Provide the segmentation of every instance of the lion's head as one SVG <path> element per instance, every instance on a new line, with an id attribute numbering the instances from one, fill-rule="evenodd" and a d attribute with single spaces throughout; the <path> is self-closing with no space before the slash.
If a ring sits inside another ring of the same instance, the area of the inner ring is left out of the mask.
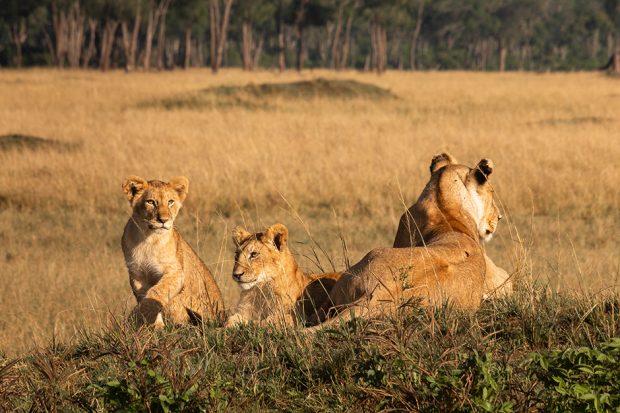
<path id="1" fill-rule="evenodd" d="M 286 283 L 286 275 L 297 269 L 294 258 L 287 247 L 288 235 L 288 230 L 283 224 L 274 224 L 263 232 L 252 234 L 240 227 L 236 227 L 233 231 L 233 238 L 236 248 L 233 272 L 233 278 L 243 290 L 248 290 L 260 283 L 269 282 Z"/>
<path id="2" fill-rule="evenodd" d="M 430 169 L 432 178 L 435 174 L 441 175 L 439 187 L 447 191 L 442 191 L 444 201 L 449 197 L 459 194 L 464 208 L 474 219 L 480 241 L 489 241 L 496 230 L 498 222 L 502 219 L 501 213 L 494 199 L 494 192 L 489 180 L 494 168 L 493 160 L 487 159 L 481 159 L 474 169 L 460 164 L 453 157 L 446 153 L 442 153 L 432 158 Z M 467 196 L 463 196 L 458 187 L 457 178 L 461 181 L 467 191 Z"/>
<path id="3" fill-rule="evenodd" d="M 187 178 L 182 176 L 171 178 L 168 183 L 157 180 L 147 181 L 140 177 L 136 176 L 130 176 L 123 183 L 122 187 L 133 209 L 132 217 L 135 223 L 145 231 L 154 231 L 163 232 L 171 230 L 173 226 L 173 222 L 177 215 L 188 192 L 189 182 Z"/>
<path id="4" fill-rule="evenodd" d="M 398 248 L 416 246 L 422 246 L 432 238 L 440 234 L 455 231 L 466 233 L 482 242 L 490 240 L 502 216 L 494 200 L 494 191 L 488 179 L 493 172 L 493 162 L 489 159 L 483 159 L 473 168 L 460 164 L 449 154 L 443 153 L 433 157 L 430 166 L 431 177 L 415 204 L 402 216 L 393 246 Z"/>

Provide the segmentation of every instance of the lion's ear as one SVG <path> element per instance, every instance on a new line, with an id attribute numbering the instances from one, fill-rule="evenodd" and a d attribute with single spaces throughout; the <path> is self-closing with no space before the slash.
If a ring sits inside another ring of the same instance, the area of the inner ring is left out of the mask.
<path id="1" fill-rule="evenodd" d="M 486 183 L 493 171 L 494 167 L 493 161 L 489 159 L 482 159 L 478 164 L 475 169 L 475 175 L 477 182 L 481 185 Z"/>
<path id="2" fill-rule="evenodd" d="M 123 183 L 122 188 L 128 199 L 131 204 L 134 199 L 142 194 L 146 190 L 148 186 L 148 182 L 142 178 L 134 175 L 133 175 L 126 178 Z"/>
<path id="3" fill-rule="evenodd" d="M 252 236 L 250 235 L 253 235 L 243 228 L 239 226 L 238 226 L 233 229 L 232 233 L 232 237 L 233 241 L 237 247 L 241 246 L 245 240 L 246 240 Z"/>
<path id="4" fill-rule="evenodd" d="M 456 164 L 458 163 L 456 159 L 450 155 L 446 153 L 441 153 L 433 156 L 430 166 L 430 170 L 431 174 L 432 174 L 439 169 L 447 165 L 452 164 Z"/>
<path id="5" fill-rule="evenodd" d="M 178 194 L 180 201 L 183 202 L 187 196 L 189 185 L 189 181 L 187 177 L 182 176 L 178 176 L 170 179 L 168 183 Z"/>
<path id="6" fill-rule="evenodd" d="M 287 248 L 288 234 L 288 230 L 286 226 L 278 223 L 273 225 L 265 231 L 265 236 L 266 240 L 272 242 L 279 251 Z"/>

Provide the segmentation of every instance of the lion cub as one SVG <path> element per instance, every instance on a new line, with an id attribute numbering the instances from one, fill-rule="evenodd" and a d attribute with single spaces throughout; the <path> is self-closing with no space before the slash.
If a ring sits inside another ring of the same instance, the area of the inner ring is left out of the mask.
<path id="1" fill-rule="evenodd" d="M 132 207 L 133 212 L 125 227 L 122 239 L 122 247 L 129 274 L 130 285 L 137 300 L 137 305 L 133 314 L 138 323 L 154 324 L 157 328 L 164 326 L 164 319 L 168 319 L 177 325 L 205 318 L 214 318 L 222 314 L 224 308 L 220 291 L 210 271 L 190 246 L 172 225 L 188 192 L 189 180 L 184 177 L 176 177 L 167 182 L 155 180 L 148 181 L 136 176 L 130 176 L 124 182 L 122 187 Z"/>
<path id="2" fill-rule="evenodd" d="M 276 224 L 261 232 L 252 234 L 240 227 L 233 229 L 233 240 L 236 246 L 235 261 L 233 271 L 233 278 L 239 285 L 242 290 L 240 299 L 235 311 L 226 322 L 227 327 L 252 321 L 264 324 L 268 323 L 284 325 L 295 325 L 299 319 L 306 322 L 315 314 L 330 307 L 328 292 L 336 281 L 340 278 L 341 273 L 332 273 L 317 275 L 306 275 L 299 268 L 287 245 L 288 237 L 288 230 L 283 224 Z"/>

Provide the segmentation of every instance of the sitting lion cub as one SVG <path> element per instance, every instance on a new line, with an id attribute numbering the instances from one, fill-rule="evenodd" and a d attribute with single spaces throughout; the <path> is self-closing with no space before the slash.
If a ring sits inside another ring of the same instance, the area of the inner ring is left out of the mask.
<path id="1" fill-rule="evenodd" d="M 240 299 L 235 311 L 226 322 L 227 327 L 252 321 L 263 324 L 267 323 L 289 325 L 295 325 L 299 318 L 306 322 L 314 314 L 328 308 L 328 292 L 341 275 L 340 273 L 332 273 L 317 275 L 306 275 L 299 268 L 287 245 L 288 230 L 283 224 L 276 224 L 262 232 L 251 234 L 240 226 L 233 230 L 233 240 L 237 248 L 232 278 L 238 283 L 242 290 Z"/>
<path id="2" fill-rule="evenodd" d="M 174 177 L 168 183 L 155 180 L 148 181 L 136 176 L 130 176 L 124 182 L 122 187 L 133 209 L 133 214 L 126 224 L 122 239 L 122 247 L 129 274 L 130 284 L 138 303 L 134 311 L 136 321 L 163 327 L 165 317 L 177 325 L 204 318 L 214 318 L 221 314 L 224 308 L 220 291 L 210 271 L 179 233 L 173 226 L 173 222 L 178 213 L 187 194 L 189 182 L 186 177 Z"/>

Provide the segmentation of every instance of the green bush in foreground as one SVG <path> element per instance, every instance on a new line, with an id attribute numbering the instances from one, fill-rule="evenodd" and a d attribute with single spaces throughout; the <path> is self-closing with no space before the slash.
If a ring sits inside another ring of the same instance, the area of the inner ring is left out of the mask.
<path id="1" fill-rule="evenodd" d="M 105 331 L 81 333 L 74 343 L 54 343 L 15 362 L 0 358 L 0 411 L 150 411 L 154 412 L 201 411 L 252 411 L 269 409 L 292 411 L 363 411 L 396 410 L 442 412 L 486 411 L 490 412 L 551 411 L 620 411 L 620 339 L 615 336 L 618 329 L 618 300 L 614 298 L 567 297 L 532 292 L 486 303 L 476 314 L 461 313 L 448 306 L 432 309 L 415 306 L 403 308 L 393 317 L 374 320 L 354 320 L 338 327 L 313 333 L 299 329 L 278 330 L 251 325 L 227 330 L 210 325 L 169 329 L 159 332 L 143 329 L 137 330 L 113 320 Z"/>

